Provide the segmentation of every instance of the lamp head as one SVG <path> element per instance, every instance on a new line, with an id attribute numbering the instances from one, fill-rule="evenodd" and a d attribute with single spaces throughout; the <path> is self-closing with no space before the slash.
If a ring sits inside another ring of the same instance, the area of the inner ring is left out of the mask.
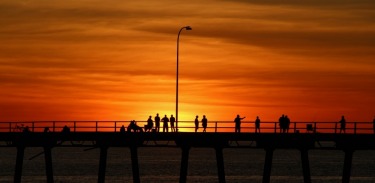
<path id="1" fill-rule="evenodd" d="M 189 26 L 184 27 L 187 29 L 185 30 L 191 30 L 193 29 Z"/>

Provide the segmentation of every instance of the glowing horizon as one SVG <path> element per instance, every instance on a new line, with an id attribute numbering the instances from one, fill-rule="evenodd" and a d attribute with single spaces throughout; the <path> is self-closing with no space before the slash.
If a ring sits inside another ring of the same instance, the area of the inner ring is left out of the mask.
<path id="1" fill-rule="evenodd" d="M 149 115 L 175 115 L 175 84 L 176 42 L 178 29 L 189 24 L 194 30 L 182 32 L 180 38 L 179 121 L 192 121 L 196 115 L 206 115 L 209 121 L 232 121 L 237 114 L 244 116 L 250 121 L 259 115 L 262 121 L 275 121 L 283 114 L 287 114 L 294 121 L 339 121 L 344 114 L 348 121 L 372 121 L 375 114 L 375 38 L 375 2 L 368 0 L 361 0 L 354 2 L 344 2 L 336 0 L 318 1 L 273 0 L 227 1 L 220 0 L 177 2 L 172 0 L 132 2 L 95 0 L 89 3 L 80 0 L 76 1 L 51 2 L 36 0 L 16 2 L 7 0 L 0 3 L 0 38 L 3 42 L 0 46 L 0 121 L 65 120 L 146 120 Z"/>

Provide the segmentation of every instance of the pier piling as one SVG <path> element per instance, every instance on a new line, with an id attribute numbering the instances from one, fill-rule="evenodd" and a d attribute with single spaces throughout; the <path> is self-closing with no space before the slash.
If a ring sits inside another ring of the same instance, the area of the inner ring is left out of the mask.
<path id="1" fill-rule="evenodd" d="M 345 151 L 344 149 L 345 154 L 344 165 L 342 179 L 342 183 L 349 183 L 350 181 L 351 171 L 352 163 L 352 159 L 354 151 L 355 150 L 350 149 L 346 149 Z"/>
<path id="2" fill-rule="evenodd" d="M 264 150 L 266 150 L 266 153 L 264 166 L 263 177 L 263 181 L 261 182 L 265 183 L 269 183 L 270 181 L 271 170 L 272 166 L 273 154 L 274 149 L 272 148 L 268 148 Z"/>
<path id="3" fill-rule="evenodd" d="M 218 175 L 219 183 L 224 183 L 226 182 L 225 177 L 224 165 L 223 152 L 223 148 L 221 147 L 217 147 L 215 148 L 216 154 L 217 165 L 218 171 Z"/>
<path id="4" fill-rule="evenodd" d="M 54 182 L 53 173 L 52 157 L 51 148 L 53 147 L 48 146 L 44 146 L 45 165 L 47 181 L 47 183 L 52 183 Z"/>
<path id="5" fill-rule="evenodd" d="M 23 161 L 24 157 L 24 153 L 25 147 L 23 146 L 17 146 L 17 151 L 16 164 L 15 168 L 14 183 L 21 183 L 22 171 Z"/>
<path id="6" fill-rule="evenodd" d="M 311 183 L 310 166 L 309 164 L 308 151 L 307 149 L 300 149 L 302 165 L 303 175 L 304 179 L 304 183 Z"/>
<path id="7" fill-rule="evenodd" d="M 140 183 L 139 169 L 138 158 L 137 147 L 134 145 L 133 144 L 130 148 L 131 154 L 132 168 L 133 178 L 133 182 L 136 183 Z"/>
<path id="8" fill-rule="evenodd" d="M 100 155 L 99 166 L 98 179 L 98 183 L 104 183 L 105 181 L 106 168 L 107 156 L 108 147 L 107 146 L 104 146 L 100 147 Z"/>
<path id="9" fill-rule="evenodd" d="M 182 183 L 186 183 L 187 177 L 188 165 L 189 153 L 190 147 L 188 146 L 183 146 L 181 147 L 182 151 L 181 162 L 180 174 L 180 178 L 179 182 Z"/>

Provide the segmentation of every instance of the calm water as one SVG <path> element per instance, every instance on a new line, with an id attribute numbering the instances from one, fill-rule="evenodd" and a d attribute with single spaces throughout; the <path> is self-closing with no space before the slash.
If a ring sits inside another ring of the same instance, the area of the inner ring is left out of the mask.
<path id="1" fill-rule="evenodd" d="M 78 182 L 97 182 L 97 178 L 99 159 L 99 149 L 84 151 L 85 148 L 75 148 L 57 147 L 52 150 L 53 156 L 54 176 L 55 182 L 73 183 Z M 181 151 L 177 148 L 140 148 L 138 151 L 139 155 L 139 159 L 141 182 L 178 182 L 179 178 Z M 261 149 L 224 149 L 224 156 L 226 179 L 228 183 L 255 182 L 262 182 L 263 167 L 265 152 Z M 309 153 L 312 181 L 318 183 L 322 182 L 333 183 L 337 183 L 341 182 L 344 155 L 343 151 L 310 150 Z M 271 182 L 278 183 L 284 182 L 299 183 L 303 183 L 302 171 L 299 151 L 295 150 L 276 150 L 274 153 Z M 188 182 L 206 182 L 204 183 L 218 182 L 215 153 L 213 149 L 203 148 L 194 148 L 190 151 L 188 175 Z M 106 178 L 106 182 L 131 182 L 132 180 L 130 153 L 128 148 L 109 148 L 108 155 Z M 354 155 L 351 183 L 375 183 L 375 151 L 356 151 Z M 43 150 L 40 148 L 26 148 L 25 155 L 22 182 L 46 182 L 45 175 L 44 156 L 40 156 L 32 160 L 28 159 Z M 0 148 L 0 182 L 12 182 L 14 171 L 16 155 L 16 148 Z"/>

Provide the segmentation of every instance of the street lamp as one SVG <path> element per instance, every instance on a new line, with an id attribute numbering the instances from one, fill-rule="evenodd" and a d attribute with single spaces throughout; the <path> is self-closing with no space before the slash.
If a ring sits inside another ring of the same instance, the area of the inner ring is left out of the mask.
<path id="1" fill-rule="evenodd" d="M 180 34 L 183 29 L 189 30 L 193 30 L 192 29 L 190 26 L 186 26 L 181 28 L 178 34 L 177 41 L 177 58 L 176 75 L 176 132 L 178 132 L 178 83 L 179 67 L 179 40 Z"/>

